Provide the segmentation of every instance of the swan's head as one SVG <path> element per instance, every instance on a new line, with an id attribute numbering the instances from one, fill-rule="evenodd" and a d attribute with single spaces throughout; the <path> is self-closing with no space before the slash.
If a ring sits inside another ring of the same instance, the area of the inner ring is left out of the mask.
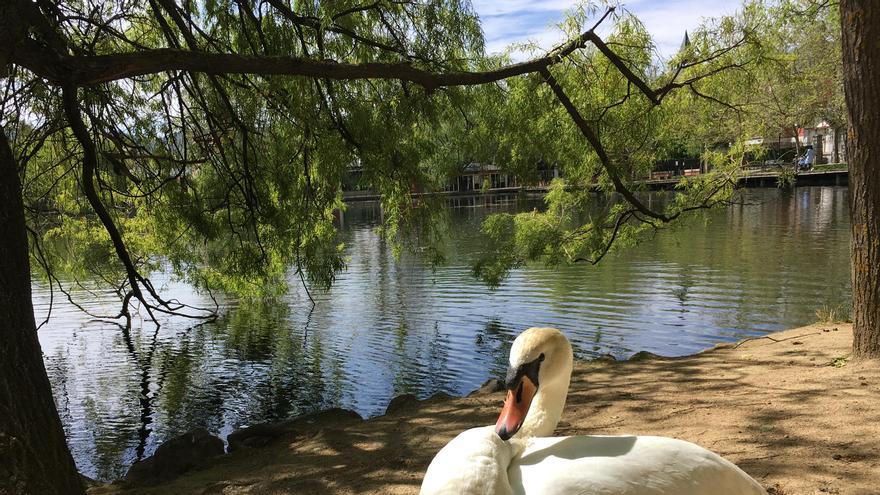
<path id="1" fill-rule="evenodd" d="M 496 433 L 506 441 L 526 425 L 529 435 L 542 436 L 551 434 L 555 428 L 564 406 L 572 370 L 573 358 L 572 348 L 566 337 L 559 330 L 552 328 L 530 328 L 518 336 L 512 345 L 508 370 L 505 383 L 507 394 L 504 406 L 496 424 Z"/>

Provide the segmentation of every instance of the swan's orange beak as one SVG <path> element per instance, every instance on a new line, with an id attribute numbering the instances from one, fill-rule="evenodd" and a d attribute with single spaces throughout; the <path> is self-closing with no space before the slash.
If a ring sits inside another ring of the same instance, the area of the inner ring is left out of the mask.
<path id="1" fill-rule="evenodd" d="M 526 376 L 522 376 L 518 384 L 509 390 L 501 413 L 497 421 L 495 430 L 501 439 L 506 441 L 519 431 L 524 421 L 533 398 L 537 390 L 537 386 Z"/>

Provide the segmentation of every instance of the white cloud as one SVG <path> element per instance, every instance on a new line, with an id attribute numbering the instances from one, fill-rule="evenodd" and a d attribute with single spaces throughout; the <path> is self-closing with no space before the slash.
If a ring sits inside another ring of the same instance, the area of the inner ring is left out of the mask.
<path id="1" fill-rule="evenodd" d="M 662 57 L 669 57 L 677 51 L 681 44 L 685 30 L 692 32 L 699 26 L 704 19 L 733 14 L 739 7 L 738 3 L 727 0 L 635 0 L 627 3 L 625 7 L 635 14 L 645 25 L 648 31 L 652 36 Z"/>
<path id="2" fill-rule="evenodd" d="M 476 10 L 482 15 L 488 16 L 505 15 L 526 11 L 549 11 L 556 12 L 561 11 L 569 7 L 574 3 L 570 0 L 545 0 L 541 1 L 527 0 L 506 0 L 502 1 L 484 0 L 473 0 L 473 4 Z"/>
<path id="3" fill-rule="evenodd" d="M 481 19 L 486 38 L 487 52 L 492 53 L 502 52 L 511 43 L 534 42 L 544 50 L 548 50 L 563 41 L 563 35 L 554 25 L 563 19 L 565 11 L 578 3 L 571 0 L 542 0 L 538 1 L 518 0 L 493 1 L 488 0 L 474 0 L 473 4 Z M 734 13 L 740 4 L 727 0 L 632 0 L 625 3 L 624 7 L 632 12 L 642 21 L 655 40 L 660 55 L 665 58 L 674 55 L 681 43 L 685 30 L 692 31 L 697 28 L 703 19 Z"/>

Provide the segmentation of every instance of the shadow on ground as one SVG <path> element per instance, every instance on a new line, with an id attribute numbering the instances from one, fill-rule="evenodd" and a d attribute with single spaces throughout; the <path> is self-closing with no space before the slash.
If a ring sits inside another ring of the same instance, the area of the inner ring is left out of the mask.
<path id="1" fill-rule="evenodd" d="M 777 494 L 880 494 L 880 367 L 877 362 L 848 363 L 838 368 L 831 362 L 850 353 L 851 329 L 844 325 L 815 326 L 791 330 L 732 346 L 723 346 L 689 357 L 672 359 L 643 355 L 633 361 L 583 363 L 576 366 L 566 409 L 556 435 L 611 434 L 645 434 L 678 437 L 702 445 L 724 455 Z M 503 397 L 501 392 L 457 399 L 439 397 L 403 407 L 392 414 L 364 421 L 326 419 L 306 424 L 262 448 L 246 448 L 222 457 L 209 468 L 187 474 L 167 484 L 149 488 L 100 487 L 89 493 L 164 494 L 416 494 L 428 462 L 443 445 L 464 429 L 494 423 Z"/>

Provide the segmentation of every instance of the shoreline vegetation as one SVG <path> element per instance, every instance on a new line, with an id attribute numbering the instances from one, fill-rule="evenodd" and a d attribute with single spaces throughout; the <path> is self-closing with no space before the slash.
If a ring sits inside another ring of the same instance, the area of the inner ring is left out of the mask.
<path id="1" fill-rule="evenodd" d="M 874 363 L 850 361 L 852 334 L 851 324 L 819 323 L 738 342 L 721 344 L 690 356 L 667 358 L 640 351 L 624 362 L 606 358 L 576 362 L 566 408 L 555 435 L 656 435 L 676 437 L 702 445 L 730 459 L 764 485 L 772 495 L 826 494 L 859 495 L 880 493 L 880 409 L 880 369 Z M 421 401 L 407 395 L 394 399 L 385 415 L 365 420 L 348 411 L 333 410 L 279 423 L 259 425 L 229 437 L 231 453 L 205 459 L 197 467 L 171 480 L 148 486 L 158 480 L 142 479 L 135 483 L 94 484 L 88 492 L 93 495 L 124 494 L 355 494 L 417 494 L 423 473 L 435 453 L 456 434 L 468 428 L 494 423 L 504 395 L 492 382 L 463 399 L 440 395 Z M 216 450 L 217 438 L 211 437 L 205 444 Z"/>
<path id="2" fill-rule="evenodd" d="M 817 165 L 808 171 L 794 171 L 784 167 L 751 169 L 738 178 L 738 187 L 753 188 L 778 188 L 781 180 L 789 182 L 789 186 L 848 186 L 848 169 L 845 163 Z M 486 194 L 545 193 L 549 190 L 549 185 L 538 185 L 528 186 L 518 185 L 509 187 L 499 187 L 461 191 L 410 192 L 412 196 L 478 196 Z M 679 176 L 665 178 L 649 179 L 636 182 L 636 189 L 657 190 L 674 190 L 682 180 L 688 180 L 698 176 Z M 347 202 L 368 201 L 375 201 L 380 199 L 379 195 L 369 190 L 343 190 L 343 200 Z M 599 193 L 601 187 L 597 184 L 591 184 L 590 189 Z"/>

